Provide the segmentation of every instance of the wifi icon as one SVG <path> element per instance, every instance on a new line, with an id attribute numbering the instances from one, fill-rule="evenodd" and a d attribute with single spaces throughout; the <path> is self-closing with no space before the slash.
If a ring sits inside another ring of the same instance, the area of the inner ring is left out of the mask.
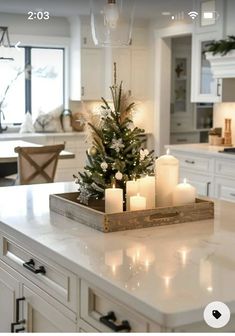
<path id="1" fill-rule="evenodd" d="M 198 16 L 198 12 L 194 11 L 190 11 L 188 14 L 193 20 Z"/>

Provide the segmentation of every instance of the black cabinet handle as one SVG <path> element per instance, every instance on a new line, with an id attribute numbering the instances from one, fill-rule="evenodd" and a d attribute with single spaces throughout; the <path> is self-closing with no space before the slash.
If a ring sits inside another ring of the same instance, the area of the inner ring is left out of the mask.
<path id="1" fill-rule="evenodd" d="M 44 266 L 38 266 L 40 267 L 36 269 L 34 266 L 35 266 L 35 263 L 33 259 L 31 259 L 27 262 L 23 263 L 23 267 L 24 267 L 35 274 L 39 274 L 40 273 L 44 275 L 46 274 L 46 271 Z"/>
<path id="2" fill-rule="evenodd" d="M 23 327 L 19 329 L 14 330 L 15 326 L 17 326 L 25 323 L 25 322 L 24 318 L 23 320 L 19 320 L 20 303 L 21 301 L 25 301 L 25 297 L 21 297 L 23 298 L 17 298 L 16 301 L 16 322 L 12 323 L 11 324 L 11 333 L 18 332 L 18 331 L 22 331 L 25 329 Z M 23 330 L 21 330 L 22 328 Z"/>
<path id="3" fill-rule="evenodd" d="M 15 333 L 22 332 L 20 331 L 25 331 L 25 328 L 23 327 L 21 328 L 19 328 L 15 330 Z"/>
<path id="4" fill-rule="evenodd" d="M 116 317 L 115 313 L 111 311 L 107 315 L 100 317 L 100 322 L 111 329 L 111 330 L 115 332 L 124 331 L 130 332 L 131 331 L 131 327 L 128 321 L 124 319 L 120 325 L 116 325 L 114 322 L 116 321 Z"/>
<path id="5" fill-rule="evenodd" d="M 217 96 L 220 97 L 221 97 L 220 90 L 221 85 L 218 79 L 217 81 Z"/>
<path id="6" fill-rule="evenodd" d="M 191 160 L 185 160 L 185 163 L 194 164 L 195 164 L 195 161 Z"/>
<path id="7" fill-rule="evenodd" d="M 211 182 L 207 182 L 207 195 L 205 196 L 209 196 L 210 190 L 210 186 Z"/>
<path id="8" fill-rule="evenodd" d="M 25 330 L 25 329 L 24 327 L 17 329 L 15 329 L 15 326 L 18 326 L 25 323 L 26 321 L 24 320 L 19 321 L 14 323 L 11 323 L 11 333 L 13 333 Z"/>

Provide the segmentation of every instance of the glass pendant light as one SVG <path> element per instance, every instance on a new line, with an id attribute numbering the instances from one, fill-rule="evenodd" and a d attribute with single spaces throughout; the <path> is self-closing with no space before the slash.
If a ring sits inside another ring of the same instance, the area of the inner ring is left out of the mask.
<path id="1" fill-rule="evenodd" d="M 133 22 L 134 18 L 135 0 L 91 0 L 91 29 L 93 41 L 95 45 L 99 46 L 114 47 L 127 46 L 131 44 Z"/>

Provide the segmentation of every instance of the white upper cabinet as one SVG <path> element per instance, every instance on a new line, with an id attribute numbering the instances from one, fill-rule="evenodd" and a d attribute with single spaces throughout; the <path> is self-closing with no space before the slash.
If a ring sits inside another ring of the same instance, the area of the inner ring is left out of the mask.
<path id="1" fill-rule="evenodd" d="M 89 25 L 86 24 L 81 27 L 81 93 L 81 99 L 86 100 L 100 100 L 101 95 L 107 99 L 111 99 L 109 87 L 113 84 L 113 64 L 116 63 L 117 67 L 117 81 L 118 85 L 123 80 L 123 90 L 125 91 L 135 99 L 140 100 L 147 99 L 148 95 L 149 67 L 148 56 L 149 58 L 148 47 L 148 30 L 143 28 L 134 28 L 132 45 L 127 47 L 111 48 L 96 48 L 93 42 Z"/>
<path id="2" fill-rule="evenodd" d="M 101 49 L 93 49 L 89 48 L 81 50 L 81 98 L 84 100 L 95 100 L 99 99 L 103 94 L 103 89 L 104 85 L 103 80 L 104 73 L 103 58 L 102 56 L 103 54 Z"/>
<path id="3" fill-rule="evenodd" d="M 148 57 L 149 55 L 147 50 L 145 49 L 133 49 L 131 55 L 131 93 L 132 97 L 140 100 L 144 100 L 148 98 L 149 92 L 149 71 L 148 73 L 149 66 Z"/>
<path id="4" fill-rule="evenodd" d="M 211 102 L 213 103 L 221 101 L 222 83 L 220 79 L 215 79 L 212 72 L 210 62 L 208 61 L 204 52 L 208 43 L 214 40 L 218 40 L 223 38 L 224 29 L 224 0 L 213 0 L 207 1 L 197 0 L 197 10 L 200 14 L 195 22 L 192 44 L 192 74 L 191 97 L 191 102 Z M 204 12 L 213 12 L 213 19 L 209 20 L 204 18 Z"/>

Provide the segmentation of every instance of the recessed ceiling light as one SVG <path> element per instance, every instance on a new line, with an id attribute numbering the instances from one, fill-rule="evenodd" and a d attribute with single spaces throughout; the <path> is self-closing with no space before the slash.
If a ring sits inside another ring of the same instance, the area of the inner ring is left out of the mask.
<path id="1" fill-rule="evenodd" d="M 164 16 L 168 16 L 172 14 L 169 12 L 162 12 L 161 14 Z"/>

